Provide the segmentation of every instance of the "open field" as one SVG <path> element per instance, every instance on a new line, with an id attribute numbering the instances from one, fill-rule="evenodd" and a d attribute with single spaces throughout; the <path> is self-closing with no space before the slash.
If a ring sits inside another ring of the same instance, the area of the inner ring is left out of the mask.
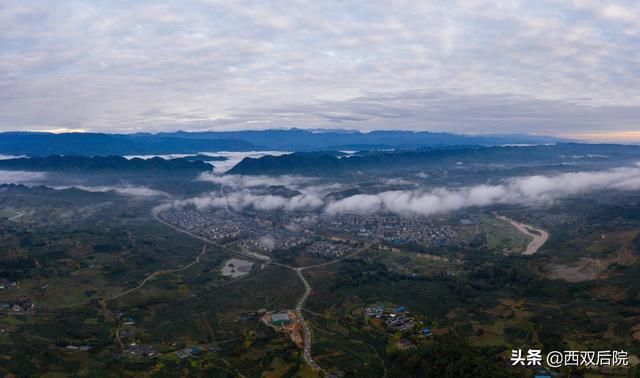
<path id="1" fill-rule="evenodd" d="M 483 214 L 481 217 L 481 226 L 486 235 L 486 244 L 489 249 L 504 253 L 522 253 L 527 247 L 531 241 L 532 238 L 528 235 L 520 232 L 509 224 L 499 220 L 489 214 Z"/>
<path id="2" fill-rule="evenodd" d="M 20 215 L 21 213 L 18 212 L 14 210 L 4 209 L 0 209 L 0 218 L 12 218 Z"/>

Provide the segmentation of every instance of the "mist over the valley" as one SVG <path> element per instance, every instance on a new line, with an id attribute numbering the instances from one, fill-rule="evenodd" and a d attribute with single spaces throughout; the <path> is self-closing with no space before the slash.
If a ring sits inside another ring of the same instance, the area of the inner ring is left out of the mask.
<path id="1" fill-rule="evenodd" d="M 44 172 L 22 171 L 18 171 L 0 170 L 0 184 L 25 184 L 42 181 L 46 178 L 47 174 Z"/>
<path id="2" fill-rule="evenodd" d="M 473 207 L 481 207 L 499 204 L 521 204 L 531 206 L 547 205 L 563 198 L 601 190 L 635 191 L 640 189 L 640 166 L 636 165 L 599 171 L 582 171 L 558 174 L 519 176 L 510 177 L 497 184 L 482 184 L 460 187 L 435 187 L 429 188 L 422 184 L 403 179 L 386 180 L 387 185 L 395 183 L 412 186 L 416 189 L 388 190 L 372 193 L 356 194 L 337 199 L 330 195 L 331 191 L 349 186 L 341 183 L 324 184 L 320 178 L 297 176 L 257 176 L 200 174 L 199 180 L 212 182 L 220 185 L 222 189 L 206 194 L 165 204 L 162 208 L 194 206 L 199 209 L 224 208 L 240 211 L 246 209 L 265 211 L 318 211 L 331 215 L 350 213 L 360 214 L 391 213 L 403 216 L 428 216 Z M 265 194 L 259 188 L 281 186 L 292 190 L 292 195 Z"/>

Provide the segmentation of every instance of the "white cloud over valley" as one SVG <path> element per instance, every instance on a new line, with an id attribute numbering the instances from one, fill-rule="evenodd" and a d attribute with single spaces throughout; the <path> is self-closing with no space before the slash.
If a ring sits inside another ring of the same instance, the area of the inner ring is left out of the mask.
<path id="1" fill-rule="evenodd" d="M 550 175 L 541 175 L 514 177 L 494 185 L 484 184 L 453 189 L 447 188 L 439 188 L 407 190 L 394 190 L 368 194 L 358 194 L 335 200 L 325 196 L 330 191 L 325 187 L 314 187 L 313 180 L 307 181 L 308 185 L 303 187 L 304 177 L 234 176 L 219 176 L 217 183 L 231 184 L 226 191 L 218 191 L 194 198 L 176 201 L 165 205 L 164 208 L 193 206 L 202 210 L 209 208 L 225 208 L 236 211 L 251 209 L 266 211 L 282 210 L 287 211 L 319 211 L 330 215 L 349 213 L 365 214 L 380 213 L 392 213 L 407 216 L 423 215 L 428 216 L 473 207 L 481 207 L 499 204 L 520 204 L 533 206 L 546 205 L 566 197 L 602 190 L 640 191 L 640 165 L 600 171 L 578 172 Z M 254 192 L 254 188 L 271 185 L 275 182 L 279 182 L 281 186 L 290 184 L 302 193 L 289 197 Z"/>
<path id="2" fill-rule="evenodd" d="M 0 170 L 0 184 L 25 184 L 41 182 L 43 180 L 48 176 L 45 172 L 21 171 L 14 171 Z"/>
<path id="3" fill-rule="evenodd" d="M 72 185 L 65 186 L 53 186 L 54 189 L 59 190 L 74 188 L 77 189 L 90 192 L 108 192 L 112 191 L 122 195 L 136 197 L 170 197 L 170 195 L 166 192 L 142 186 L 125 185 L 107 186 Z"/>

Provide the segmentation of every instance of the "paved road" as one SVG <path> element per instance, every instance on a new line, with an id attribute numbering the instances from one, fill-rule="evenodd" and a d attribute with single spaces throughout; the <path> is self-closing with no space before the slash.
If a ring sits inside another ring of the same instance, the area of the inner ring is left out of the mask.
<path id="1" fill-rule="evenodd" d="M 305 292 L 298 302 L 295 310 L 304 332 L 304 350 L 303 352 L 304 358 L 308 365 L 316 372 L 321 372 L 326 376 L 326 372 L 316 363 L 311 354 L 312 339 L 310 329 L 302 313 L 302 308 L 311 291 L 311 287 L 302 273 L 302 268 L 295 268 L 296 272 L 303 283 L 305 288 Z"/>
<path id="2" fill-rule="evenodd" d="M 16 210 L 11 210 L 13 211 L 17 214 L 7 219 L 10 221 L 16 221 L 23 216 L 24 216 L 24 213 L 21 212 Z"/>
<path id="3" fill-rule="evenodd" d="M 342 260 L 353 256 L 369 248 L 368 244 L 364 247 L 350 254 L 328 262 L 301 267 L 295 267 L 290 265 L 272 261 L 269 257 L 251 253 L 235 250 L 207 239 L 175 226 L 161 219 L 156 211 L 151 211 L 154 219 L 177 231 L 188 235 L 212 245 L 214 245 L 230 253 L 252 259 L 256 259 L 270 264 L 295 271 L 298 276 L 304 285 L 305 291 L 297 303 L 295 310 L 304 332 L 304 349 L 303 354 L 305 362 L 316 372 L 321 374 L 327 376 L 327 372 L 316 363 L 311 354 L 312 340 L 310 329 L 302 313 L 302 309 L 311 292 L 311 287 L 301 271 L 334 264 Z"/>
<path id="4" fill-rule="evenodd" d="M 302 313 L 304 305 L 311 292 L 311 287 L 301 271 L 305 270 L 327 266 L 338 262 L 342 260 L 353 256 L 371 247 L 367 244 L 362 248 L 350 254 L 328 262 L 301 267 L 294 267 L 284 264 L 272 262 L 272 264 L 294 270 L 304 285 L 305 291 L 297 303 L 295 310 L 303 328 L 304 336 L 304 348 L 303 355 L 306 362 L 313 370 L 326 376 L 329 374 L 316 363 L 311 354 L 312 340 L 310 329 Z"/>

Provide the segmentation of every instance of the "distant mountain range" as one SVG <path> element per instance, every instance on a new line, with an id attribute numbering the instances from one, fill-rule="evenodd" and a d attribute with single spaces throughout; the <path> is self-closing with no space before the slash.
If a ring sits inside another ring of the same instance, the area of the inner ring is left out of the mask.
<path id="1" fill-rule="evenodd" d="M 276 175 L 293 174 L 322 176 L 379 170 L 390 172 L 397 172 L 403 170 L 425 169 L 430 167 L 445 168 L 456 166 L 491 165 L 495 166 L 540 165 L 587 165 L 593 167 L 616 166 L 636 164 L 640 159 L 640 146 L 630 145 L 601 144 L 558 143 L 549 145 L 517 146 L 452 146 L 424 147 L 412 150 L 361 151 L 354 153 L 348 153 L 337 151 L 305 151 L 275 156 L 270 154 L 259 158 L 246 157 L 228 171 L 227 174 L 258 175 Z M 121 172 L 166 172 L 191 174 L 213 170 L 215 162 L 226 158 L 201 155 L 189 155 L 184 157 L 169 159 L 157 157 L 147 159 L 137 158 L 128 159 L 121 156 L 81 156 L 52 155 L 44 157 L 35 156 L 0 160 L 0 170 L 102 172 L 106 171 Z"/>
<path id="2" fill-rule="evenodd" d="M 56 156 L 23 158 L 0 160 L 0 169 L 9 170 L 42 171 L 84 171 L 88 172 L 103 171 L 131 171 L 129 172 L 167 171 L 179 173 L 188 173 L 210 171 L 213 166 L 200 160 L 190 160 L 186 158 L 170 159 L 170 160 L 159 158 L 144 159 L 138 158 L 128 159 L 118 156 L 97 157 L 75 156 Z"/>
<path id="3" fill-rule="evenodd" d="M 209 132 L 182 132 L 150 134 L 146 133 L 130 134 L 74 133 L 53 134 L 49 133 L 11 132 L 0 133 L 0 154 L 37 156 L 60 155 L 79 155 L 92 156 L 166 154 L 177 153 L 195 154 L 199 152 L 269 150 L 299 151 L 409 149 L 425 147 L 456 145 L 470 145 L 489 146 L 511 144 L 542 144 L 559 142 L 560 140 L 552 137 L 521 135 L 493 135 L 477 136 L 446 133 L 400 131 L 375 131 L 366 133 L 354 131 L 337 130 L 329 131 L 313 131 L 297 129 L 283 130 Z"/>
<path id="4" fill-rule="evenodd" d="M 88 133 L 64 133 L 60 134 L 40 133 L 9 132 L 0 134 L 0 154 L 38 156 L 61 155 L 77 155 L 92 156 L 166 154 L 178 153 L 195 154 L 202 151 L 241 151 L 254 150 L 255 146 L 248 142 L 223 138 L 215 139 L 181 138 L 161 135 L 139 134 L 110 134 Z"/>
<path id="5" fill-rule="evenodd" d="M 300 152 L 279 156 L 265 156 L 258 158 L 245 158 L 226 173 L 231 174 L 256 175 L 271 175 L 294 174 L 327 176 L 335 174 L 377 169 L 383 169 L 389 171 L 424 167 L 437 165 L 442 167 L 463 164 L 557 164 L 566 161 L 588 160 L 593 161 L 614 162 L 621 164 L 638 161 L 640 157 L 640 146 L 601 144 L 560 143 L 555 145 L 519 146 L 462 146 L 427 148 L 409 151 L 374 151 L 362 152 L 350 157 L 339 156 L 334 153 Z"/>

